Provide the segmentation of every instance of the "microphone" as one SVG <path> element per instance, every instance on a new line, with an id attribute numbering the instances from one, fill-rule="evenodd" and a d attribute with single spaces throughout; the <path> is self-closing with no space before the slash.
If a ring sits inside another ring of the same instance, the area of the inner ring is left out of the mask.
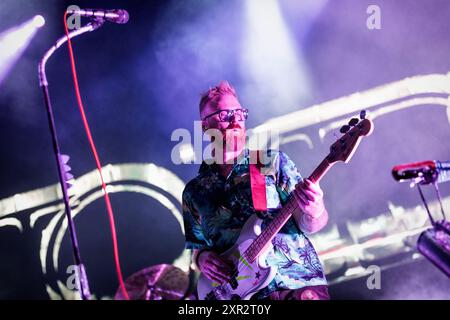
<path id="1" fill-rule="evenodd" d="M 99 9 L 76 9 L 74 10 L 67 10 L 67 14 L 72 14 L 79 15 L 83 17 L 94 17 L 101 18 L 107 21 L 113 22 L 114 23 L 123 24 L 127 23 L 129 19 L 129 15 L 127 11 L 122 9 L 105 10 Z"/>
<path id="2" fill-rule="evenodd" d="M 437 161 L 429 160 L 420 162 L 404 164 L 395 166 L 392 170 L 392 174 L 395 180 L 401 182 L 408 180 L 414 179 L 418 179 L 420 184 L 428 184 L 436 182 L 439 183 L 450 181 L 450 161 Z"/>

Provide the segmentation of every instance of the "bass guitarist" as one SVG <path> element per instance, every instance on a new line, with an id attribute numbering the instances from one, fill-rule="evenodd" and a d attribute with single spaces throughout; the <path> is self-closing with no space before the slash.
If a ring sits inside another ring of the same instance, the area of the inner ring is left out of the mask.
<path id="1" fill-rule="evenodd" d="M 216 160 L 212 163 L 203 162 L 199 170 L 199 174 L 186 185 L 182 196 L 183 215 L 187 249 L 193 249 L 193 260 L 196 266 L 205 277 L 218 285 L 229 282 L 236 271 L 232 263 L 220 255 L 232 246 L 238 237 L 245 222 L 253 215 L 257 214 L 268 224 L 290 197 L 294 197 L 297 208 L 287 222 L 271 241 L 272 245 L 265 256 L 265 263 L 276 270 L 275 275 L 268 285 L 254 293 L 250 299 L 291 300 L 328 300 L 329 296 L 325 275 L 317 254 L 307 235 L 319 231 L 327 224 L 328 214 L 323 202 L 323 192 L 319 185 L 301 177 L 295 165 L 285 153 L 278 151 L 269 151 L 268 155 L 270 160 L 265 166 L 265 173 L 267 212 L 262 216 L 253 206 L 249 169 L 250 153 L 246 147 L 246 128 L 245 123 L 249 112 L 240 105 L 235 89 L 225 80 L 202 95 L 199 106 L 203 131 L 214 136 L 213 140 Z M 238 276 L 237 281 L 246 281 Z M 221 135 L 222 139 L 218 138 L 217 134 Z"/>

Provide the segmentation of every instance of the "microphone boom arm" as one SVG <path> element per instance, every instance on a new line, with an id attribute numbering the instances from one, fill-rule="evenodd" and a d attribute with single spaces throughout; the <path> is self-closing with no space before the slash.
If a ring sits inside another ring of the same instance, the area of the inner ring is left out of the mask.
<path id="1" fill-rule="evenodd" d="M 38 70 L 39 76 L 39 83 L 41 87 L 48 86 L 48 84 L 45 70 L 46 64 L 49 59 L 58 48 L 68 41 L 67 35 L 65 35 L 58 39 L 54 46 L 51 47 L 45 54 L 41 60 L 39 64 Z M 85 26 L 78 29 L 74 30 L 69 33 L 69 38 L 71 39 L 77 36 L 84 34 L 84 33 L 93 31 L 99 28 L 103 25 L 104 21 L 103 19 L 98 18 L 88 23 L 86 26 Z"/>

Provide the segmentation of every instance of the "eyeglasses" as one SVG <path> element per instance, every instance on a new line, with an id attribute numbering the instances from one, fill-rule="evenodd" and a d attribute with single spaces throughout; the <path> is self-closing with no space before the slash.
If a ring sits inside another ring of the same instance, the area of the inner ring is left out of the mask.
<path id="1" fill-rule="evenodd" d="M 217 114 L 219 117 L 220 122 L 231 122 L 232 119 L 236 119 L 238 121 L 243 121 L 247 120 L 248 116 L 248 109 L 239 108 L 241 109 L 223 110 L 219 110 L 206 116 L 203 120 L 205 120 L 208 118 Z"/>

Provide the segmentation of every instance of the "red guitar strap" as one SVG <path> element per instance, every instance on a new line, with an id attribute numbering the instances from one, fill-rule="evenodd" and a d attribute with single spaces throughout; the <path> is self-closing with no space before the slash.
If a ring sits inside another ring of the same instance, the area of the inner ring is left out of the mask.
<path id="1" fill-rule="evenodd" d="M 260 211 L 267 211 L 266 185 L 265 175 L 261 173 L 261 169 L 263 165 L 260 160 L 259 156 L 260 152 L 256 151 L 250 151 L 250 162 L 249 166 L 251 187 L 253 204 L 255 210 Z M 257 159 L 256 164 L 252 163 L 252 159 Z"/>

